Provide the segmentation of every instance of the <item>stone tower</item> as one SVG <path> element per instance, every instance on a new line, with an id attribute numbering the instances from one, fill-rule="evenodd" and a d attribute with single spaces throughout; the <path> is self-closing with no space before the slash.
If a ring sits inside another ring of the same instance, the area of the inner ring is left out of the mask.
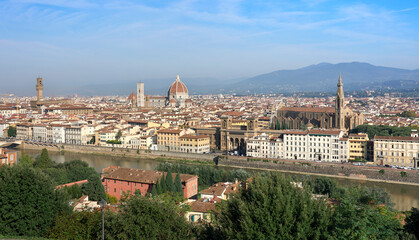
<path id="1" fill-rule="evenodd" d="M 143 107 L 145 106 L 145 102 L 144 87 L 144 83 L 140 82 L 138 83 L 137 84 L 137 107 Z"/>
<path id="2" fill-rule="evenodd" d="M 37 94 L 37 101 L 41 101 L 43 98 L 43 81 L 41 77 L 38 77 L 37 80 L 36 88 Z"/>
<path id="3" fill-rule="evenodd" d="M 339 80 L 337 86 L 337 90 L 335 103 L 336 121 L 336 128 L 341 129 L 345 129 L 345 119 L 344 112 L 345 108 L 344 95 L 343 86 L 342 82 L 341 75 L 339 75 Z"/>

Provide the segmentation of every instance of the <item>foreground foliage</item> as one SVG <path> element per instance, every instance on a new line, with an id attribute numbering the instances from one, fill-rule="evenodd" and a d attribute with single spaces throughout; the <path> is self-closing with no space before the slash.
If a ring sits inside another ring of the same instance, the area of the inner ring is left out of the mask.
<path id="1" fill-rule="evenodd" d="M 324 201 L 313 200 L 310 194 L 302 189 L 297 188 L 292 185 L 289 180 L 278 174 L 268 174 L 264 177 L 260 176 L 255 177 L 247 189 L 242 190 L 239 194 L 229 201 L 222 203 L 220 212 L 217 218 L 221 237 L 228 239 L 326 239 L 330 222 L 331 211 Z"/>
<path id="2" fill-rule="evenodd" d="M 191 237 L 189 224 L 184 216 L 184 212 L 176 204 L 169 204 L 158 199 L 154 199 L 140 196 L 141 195 L 132 195 L 125 200 L 123 205 L 121 206 L 120 213 L 114 213 L 108 212 L 105 220 L 106 222 L 106 232 L 105 230 L 106 239 L 186 239 Z"/>
<path id="3" fill-rule="evenodd" d="M 0 171 L 0 234 L 9 235 L 43 236 L 49 227 L 53 225 L 55 215 L 69 211 L 68 205 L 64 195 L 59 191 L 54 191 L 54 185 L 50 178 L 44 174 L 41 170 L 32 168 L 27 166 L 15 166 L 11 167 L 5 166 L 1 166 Z"/>

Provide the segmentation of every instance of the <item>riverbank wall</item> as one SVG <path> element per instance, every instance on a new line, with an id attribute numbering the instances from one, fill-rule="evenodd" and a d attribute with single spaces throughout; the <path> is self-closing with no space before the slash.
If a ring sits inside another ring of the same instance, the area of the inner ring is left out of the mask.
<path id="1" fill-rule="evenodd" d="M 117 148 L 97 146 L 85 145 L 78 145 L 60 144 L 62 145 L 45 144 L 33 142 L 24 142 L 19 148 L 23 150 L 27 149 L 36 150 L 41 150 L 45 148 L 49 151 L 64 152 L 74 152 L 79 153 L 94 154 L 98 155 L 102 154 L 116 156 L 138 158 L 164 158 L 177 160 L 184 159 L 186 160 L 205 161 L 213 162 L 216 157 L 215 155 L 207 154 L 202 154 L 186 153 L 178 152 L 158 151 L 130 149 Z"/>
<path id="2" fill-rule="evenodd" d="M 384 182 L 410 183 L 419 184 L 419 171 L 406 170 L 377 167 L 357 166 L 350 164 L 335 164 L 288 160 L 275 160 L 261 159 L 227 156 L 219 156 L 217 163 L 218 165 L 236 167 L 240 167 L 258 169 L 276 170 L 288 172 L 301 173 L 306 173 L 316 175 L 322 175 L 335 176 L 345 178 L 367 180 L 372 180 Z"/>
<path id="3" fill-rule="evenodd" d="M 214 162 L 218 165 L 231 167 L 244 168 L 248 168 L 264 170 L 275 170 L 294 173 L 331 176 L 352 179 L 368 180 L 386 182 L 393 182 L 409 184 L 419 184 L 419 171 L 404 170 L 387 168 L 360 166 L 348 164 L 339 164 L 321 163 L 305 161 L 287 160 L 257 159 L 253 158 L 230 156 L 219 156 L 212 154 L 199 154 L 174 152 L 127 149 L 95 146 L 83 145 L 70 145 L 66 144 L 60 145 L 43 144 L 31 142 L 25 142 L 19 147 L 22 149 L 41 150 L 45 148 L 49 151 L 82 153 L 100 155 L 100 154 L 124 157 L 157 159 L 162 160 L 176 160 L 174 161 L 184 160 L 202 162 L 202 161 L 210 163 Z"/>

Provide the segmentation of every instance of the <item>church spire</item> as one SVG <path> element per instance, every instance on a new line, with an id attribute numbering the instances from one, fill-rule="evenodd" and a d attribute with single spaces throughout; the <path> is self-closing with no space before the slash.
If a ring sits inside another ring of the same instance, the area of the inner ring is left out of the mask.
<path id="1" fill-rule="evenodd" d="M 345 120 L 344 112 L 345 108 L 344 95 L 342 80 L 341 75 L 340 73 L 337 86 L 337 90 L 335 103 L 336 121 L 336 128 L 343 129 L 345 129 Z"/>

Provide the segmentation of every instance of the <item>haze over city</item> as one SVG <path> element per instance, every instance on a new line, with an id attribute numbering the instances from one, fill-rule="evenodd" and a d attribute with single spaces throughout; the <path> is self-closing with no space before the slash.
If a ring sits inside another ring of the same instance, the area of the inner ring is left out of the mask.
<path id="1" fill-rule="evenodd" d="M 191 1 L 94 1 L 24 0 L 20 1 L 3 1 L 0 7 L 0 67 L 3 89 L 23 95 L 33 91 L 34 80 L 40 74 L 48 84 L 46 94 L 76 85 L 99 84 L 145 81 L 146 85 L 150 79 L 168 79 L 166 84 L 171 83 L 178 72 L 189 83 L 211 81 L 235 81 L 282 69 L 294 69 L 324 62 L 336 63 L 359 61 L 376 65 L 409 69 L 418 69 L 419 49 L 417 22 L 419 9 L 416 2 L 408 1 L 373 1 L 368 3 L 328 1 Z M 13 89 L 16 84 L 20 86 L 19 90 Z"/>

